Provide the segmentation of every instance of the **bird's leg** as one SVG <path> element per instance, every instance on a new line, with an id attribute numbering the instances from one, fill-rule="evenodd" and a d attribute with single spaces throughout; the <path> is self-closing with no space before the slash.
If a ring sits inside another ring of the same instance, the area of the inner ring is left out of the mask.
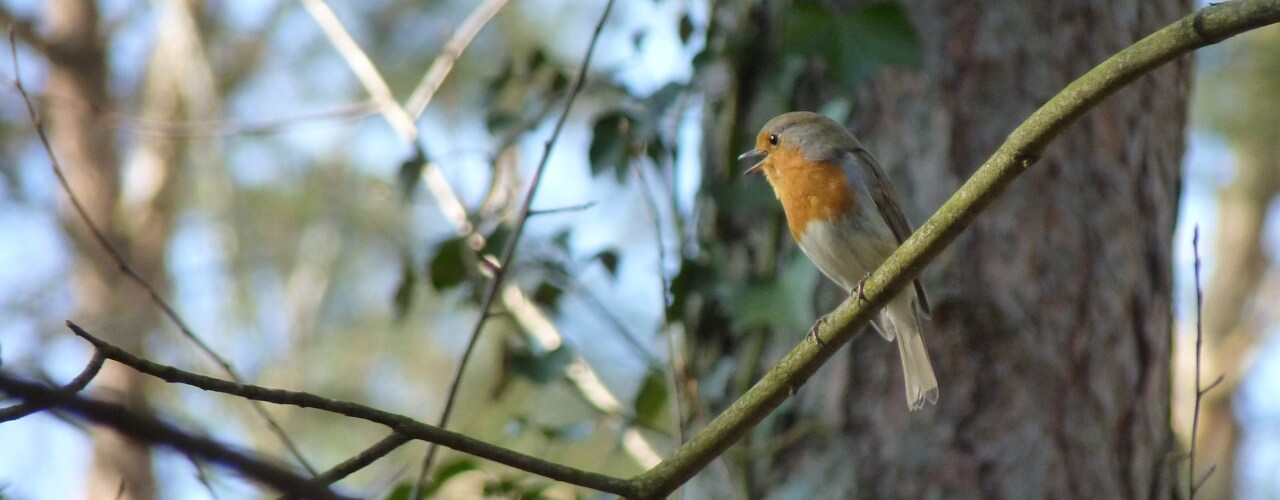
<path id="1" fill-rule="evenodd" d="M 867 272 L 857 283 L 850 294 L 851 297 L 855 298 L 859 301 L 865 302 L 868 300 L 864 292 L 864 286 L 866 281 L 870 276 L 872 272 Z"/>
<path id="2" fill-rule="evenodd" d="M 807 333 L 806 338 L 813 343 L 820 349 L 827 347 L 825 343 L 818 335 L 818 330 L 826 321 L 828 314 L 822 316 L 816 320 Z"/>

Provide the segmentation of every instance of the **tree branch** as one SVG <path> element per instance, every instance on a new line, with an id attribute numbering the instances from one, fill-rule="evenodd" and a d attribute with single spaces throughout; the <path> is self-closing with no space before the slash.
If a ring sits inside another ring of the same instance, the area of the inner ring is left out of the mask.
<path id="1" fill-rule="evenodd" d="M 144 289 L 152 303 L 175 325 L 183 336 L 233 380 L 240 381 L 240 377 L 228 360 L 220 355 L 192 330 L 171 304 L 139 273 L 130 265 L 121 252 L 112 245 L 104 232 L 90 217 L 87 210 L 72 188 L 56 156 L 43 124 L 22 81 L 14 39 L 15 34 L 11 29 L 9 33 L 12 64 L 14 73 L 12 84 L 21 96 L 31 123 L 41 144 L 49 159 L 51 168 L 77 215 L 83 222 L 95 241 L 106 253 L 124 276 Z M 268 428 L 306 469 L 313 469 L 297 446 L 280 425 L 256 402 L 251 405 Z"/>
<path id="2" fill-rule="evenodd" d="M 451 382 L 444 409 L 438 422 L 439 427 L 446 428 L 460 388 L 461 380 L 485 324 L 489 316 L 488 311 L 502 290 L 503 280 L 513 263 L 512 259 L 524 227 L 530 215 L 532 203 L 549 160 L 550 154 L 560 135 L 576 97 L 584 87 L 588 68 L 605 23 L 614 5 L 614 0 L 609 0 L 595 27 L 573 86 L 568 94 L 564 108 L 547 141 L 541 158 L 536 167 L 519 213 L 499 260 L 500 264 L 486 288 L 482 299 L 479 316 L 470 334 L 468 343 Z M 422 465 L 414 494 L 419 489 L 433 461 L 437 448 L 432 446 L 428 451 Z"/>
<path id="3" fill-rule="evenodd" d="M 435 59 L 417 86 L 411 94 L 404 107 L 410 116 L 416 119 L 420 117 L 462 53 L 483 27 L 507 5 L 508 0 L 487 0 L 475 9 L 458 27 L 444 46 L 443 50 Z"/>
<path id="4" fill-rule="evenodd" d="M 4 23 L 11 34 L 22 40 L 26 44 L 38 53 L 46 58 L 50 57 L 52 48 L 48 41 L 38 33 L 34 20 L 25 18 L 18 17 L 6 7 L 0 7 L 0 23 Z M 11 36 L 10 40 L 12 44 L 13 39 Z"/>
<path id="5" fill-rule="evenodd" d="M 814 372 L 865 326 L 879 309 L 920 273 L 924 266 L 946 248 L 1017 176 L 1033 165 L 1050 142 L 1091 108 L 1135 79 L 1182 55 L 1240 33 L 1280 21 L 1280 0 L 1239 0 L 1208 6 L 1124 49 L 1066 87 L 1019 126 L 989 160 L 864 283 L 867 301 L 847 300 L 830 314 L 818 333 L 825 347 L 820 349 L 813 343 L 803 341 L 770 370 L 761 380 L 663 463 L 633 479 L 642 498 L 659 498 L 668 495 L 724 451 L 804 384 Z"/>
<path id="6" fill-rule="evenodd" d="M 78 336 L 89 342 L 104 357 L 120 363 L 142 373 L 173 383 L 188 385 L 209 391 L 233 395 L 252 400 L 316 409 L 384 425 L 397 433 L 410 438 L 437 444 L 551 479 L 628 497 L 634 496 L 634 490 L 627 480 L 562 465 L 501 447 L 454 432 L 419 422 L 404 416 L 380 410 L 356 403 L 330 399 L 308 393 L 268 388 L 249 384 L 242 384 L 189 372 L 138 357 L 93 335 L 69 320 L 66 325 Z M 347 460 L 354 463 L 366 458 Z M 374 453 L 361 453 L 367 458 Z M 393 440 L 387 437 L 384 442 Z"/>
<path id="7" fill-rule="evenodd" d="M 169 446 L 190 455 L 221 464 L 280 491 L 309 498 L 324 499 L 350 498 L 335 493 L 322 485 L 315 484 L 280 465 L 234 450 L 230 446 L 208 438 L 190 434 L 154 417 L 135 413 L 120 405 L 81 397 L 63 390 L 21 380 L 0 372 L 0 390 L 23 400 L 24 404 L 36 407 L 54 407 L 116 431 L 138 441 Z"/>
<path id="8" fill-rule="evenodd" d="M 96 352 L 89 362 L 85 367 L 73 380 L 60 387 L 57 392 L 64 395 L 74 394 L 84 389 L 99 372 L 106 358 L 100 353 Z M 51 405 L 32 402 L 23 402 L 0 410 L 0 423 L 19 419 L 47 408 Z"/>

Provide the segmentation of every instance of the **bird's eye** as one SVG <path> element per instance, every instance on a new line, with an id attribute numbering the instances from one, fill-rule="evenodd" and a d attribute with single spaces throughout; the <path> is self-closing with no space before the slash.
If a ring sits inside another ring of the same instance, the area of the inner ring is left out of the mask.
<path id="1" fill-rule="evenodd" d="M 768 141 L 770 145 L 777 146 L 778 144 L 778 138 L 777 134 L 770 134 L 768 137 Z"/>

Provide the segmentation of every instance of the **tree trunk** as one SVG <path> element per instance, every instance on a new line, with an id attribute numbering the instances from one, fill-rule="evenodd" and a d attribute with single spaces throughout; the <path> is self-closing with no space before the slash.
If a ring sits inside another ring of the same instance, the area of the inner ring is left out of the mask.
<path id="1" fill-rule="evenodd" d="M 1176 444 L 1170 427 L 1171 245 L 1178 199 L 1190 62 L 1185 58 L 1136 82 L 1098 107 L 1053 143 L 1040 160 L 924 273 L 935 307 L 925 333 L 942 392 L 937 406 L 910 414 L 904 401 L 897 348 L 873 335 L 862 335 L 804 388 L 773 432 L 789 434 L 752 466 L 756 496 L 839 498 L 1166 498 L 1172 493 Z M 859 93 L 852 129 L 890 172 L 909 218 L 916 224 L 937 208 L 1001 143 L 1017 124 L 1072 80 L 1117 51 L 1190 11 L 1186 0 L 1131 0 L 1052 3 L 994 0 L 975 2 L 904 0 L 922 42 L 923 68 L 882 72 L 867 91 Z M 771 54 L 763 51 L 743 60 L 746 78 L 765 78 Z M 791 98 L 793 104 L 813 108 L 812 96 L 841 91 L 829 86 Z M 753 134 L 766 117 L 756 117 L 738 133 Z M 788 347 L 802 337 L 798 332 L 783 341 Z"/>
<path id="2" fill-rule="evenodd" d="M 172 224 L 171 193 L 172 179 L 167 170 L 172 165 L 173 155 L 147 156 L 153 170 L 139 173 L 153 188 L 122 204 L 121 167 L 114 132 L 98 114 L 113 107 L 108 88 L 107 41 L 98 29 L 99 17 L 95 2 L 79 0 L 52 0 L 47 4 L 49 73 L 44 111 L 48 122 L 51 142 L 75 195 L 112 246 L 123 255 L 133 269 L 157 287 L 163 287 L 164 250 Z M 74 281 L 79 320 L 129 352 L 142 353 L 146 337 L 157 325 L 159 316 L 144 290 L 127 279 L 65 198 L 62 208 L 62 224 L 75 243 Z M 94 451 L 86 485 L 88 498 L 148 499 L 157 496 L 149 446 L 134 442 L 106 429 L 91 429 Z M 109 362 L 94 381 L 95 396 L 121 402 L 136 411 L 147 412 L 147 401 L 143 375 Z"/>

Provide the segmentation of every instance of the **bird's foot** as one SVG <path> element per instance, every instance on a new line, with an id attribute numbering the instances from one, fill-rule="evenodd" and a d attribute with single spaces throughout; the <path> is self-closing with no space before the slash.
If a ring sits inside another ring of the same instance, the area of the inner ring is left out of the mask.
<path id="1" fill-rule="evenodd" d="M 858 301 L 865 302 L 868 300 L 864 292 L 864 286 L 866 281 L 872 273 L 868 272 L 859 280 L 850 294 L 851 297 L 857 299 Z"/>
<path id="2" fill-rule="evenodd" d="M 822 317 L 818 318 L 809 330 L 806 336 L 807 340 L 813 342 L 818 348 L 822 349 L 826 347 L 825 342 L 821 340 L 818 334 L 818 330 L 826 321 L 827 315 L 823 315 Z"/>

